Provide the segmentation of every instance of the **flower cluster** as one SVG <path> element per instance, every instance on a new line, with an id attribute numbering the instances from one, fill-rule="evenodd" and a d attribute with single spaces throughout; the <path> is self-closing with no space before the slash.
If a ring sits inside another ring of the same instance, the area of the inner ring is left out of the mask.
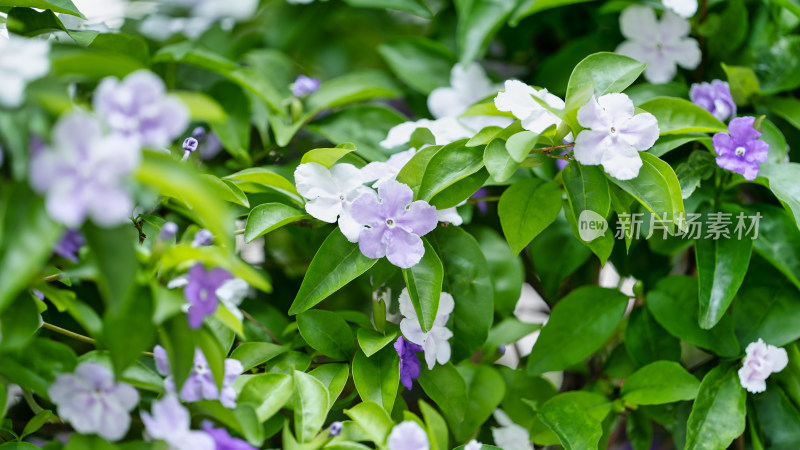
<path id="1" fill-rule="evenodd" d="M 194 402 L 202 400 L 219 400 L 226 408 L 236 408 L 236 394 L 231 385 L 244 370 L 239 360 L 229 358 L 225 360 L 224 367 L 225 371 L 221 391 L 217 386 L 205 356 L 198 347 L 195 351 L 193 366 L 189 376 L 184 383 L 179 394 L 182 400 L 188 402 Z M 168 357 L 165 348 L 156 345 L 153 352 L 157 370 L 162 376 L 166 376 L 165 383 L 165 389 L 169 392 L 175 392 L 175 385 L 172 376 Z"/>

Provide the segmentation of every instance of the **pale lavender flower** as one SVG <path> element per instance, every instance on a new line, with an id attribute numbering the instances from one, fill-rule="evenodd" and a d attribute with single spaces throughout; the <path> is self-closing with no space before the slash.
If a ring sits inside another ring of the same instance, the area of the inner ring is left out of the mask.
<path id="1" fill-rule="evenodd" d="M 735 117 L 737 109 L 736 104 L 733 99 L 728 83 L 720 80 L 714 80 L 710 83 L 696 83 L 691 86 L 690 93 L 690 98 L 693 103 L 712 113 L 714 117 L 723 122 L 730 117 Z"/>
<path id="2" fill-rule="evenodd" d="M 754 180 L 757 176 L 760 169 L 760 164 L 767 160 L 769 145 L 765 141 L 758 139 L 762 134 L 753 127 L 755 120 L 753 116 L 734 118 L 729 124 L 729 133 L 716 133 L 713 137 L 713 143 L 714 149 L 717 154 L 716 162 L 720 167 L 743 175 L 746 180 Z"/>
<path id="3" fill-rule="evenodd" d="M 146 430 L 147 435 L 151 438 L 164 441 L 169 445 L 170 450 L 216 450 L 216 444 L 213 438 L 205 432 L 190 430 L 190 414 L 180 403 L 176 395 L 168 392 L 162 399 L 153 402 L 151 415 L 143 410 L 140 415 Z"/>
<path id="4" fill-rule="evenodd" d="M 232 274 L 221 268 L 214 268 L 208 272 L 200 262 L 189 269 L 188 278 L 188 282 L 184 290 L 184 294 L 190 305 L 187 312 L 189 324 L 191 328 L 196 329 L 201 326 L 205 317 L 213 314 L 216 310 L 218 306 L 218 300 L 216 295 L 216 291 L 224 282 L 233 278 Z"/>
<path id="5" fill-rule="evenodd" d="M 620 180 L 629 180 L 637 177 L 643 162 L 638 152 L 651 148 L 660 135 L 656 118 L 650 113 L 635 114 L 634 104 L 627 95 L 620 93 L 605 94 L 597 99 L 593 96 L 591 100 L 578 111 L 577 118 L 580 125 L 589 129 L 579 132 L 574 147 L 574 158 L 583 165 L 601 165 L 608 174 Z"/>
<path id="6" fill-rule="evenodd" d="M 416 353 L 423 351 L 423 347 L 407 340 L 400 336 L 395 342 L 394 347 L 398 354 L 399 358 L 399 364 L 400 378 L 403 385 L 410 391 L 413 385 L 413 380 L 419 377 L 421 373 L 421 364 Z"/>
<path id="7" fill-rule="evenodd" d="M 413 421 L 404 421 L 394 427 L 388 437 L 387 442 L 389 450 L 429 450 L 430 446 L 427 434 L 417 422 Z"/>
<path id="8" fill-rule="evenodd" d="M 225 371 L 223 379 L 222 390 L 219 390 L 204 354 L 200 349 L 196 347 L 192 369 L 180 392 L 180 397 L 183 401 L 192 402 L 203 400 L 218 400 L 227 408 L 236 408 L 236 394 L 232 384 L 243 371 L 243 367 L 238 360 L 229 358 L 225 360 Z M 154 349 L 154 357 L 157 371 L 162 375 L 167 377 L 165 381 L 165 389 L 169 392 L 175 392 L 174 380 L 171 375 L 171 371 L 167 354 L 163 347 L 157 345 Z"/>
<path id="9" fill-rule="evenodd" d="M 560 118 L 537 102 L 534 97 L 553 108 L 558 110 L 566 108 L 563 100 L 544 89 L 537 90 L 530 86 L 518 80 L 506 80 L 505 85 L 505 90 L 497 94 L 494 100 L 496 108 L 501 111 L 511 112 L 517 119 L 521 120 L 522 128 L 539 134 L 554 124 L 557 128 L 561 122 Z"/>
<path id="10" fill-rule="evenodd" d="M 504 411 L 500 409 L 496 409 L 493 414 L 499 426 L 491 428 L 492 433 L 496 446 L 505 450 L 533 450 L 534 448 L 531 442 L 529 431 L 525 428 L 513 422 Z"/>
<path id="11" fill-rule="evenodd" d="M 378 188 L 379 198 L 368 194 L 363 195 L 354 201 L 351 207 L 351 215 L 359 225 L 368 227 L 361 230 L 358 241 L 361 252 L 369 258 L 381 258 L 386 256 L 390 263 L 402 268 L 410 268 L 420 261 L 424 253 L 424 246 L 420 237 L 432 231 L 438 223 L 435 208 L 424 201 L 413 201 L 413 191 L 406 185 L 390 179 Z"/>
<path id="12" fill-rule="evenodd" d="M 178 231 L 178 225 L 173 222 L 166 222 L 162 227 L 159 235 L 159 239 L 164 240 L 169 240 L 173 239 L 176 235 Z"/>
<path id="13" fill-rule="evenodd" d="M 77 254 L 86 243 L 84 236 L 78 230 L 68 229 L 57 244 L 53 251 L 58 255 L 73 262 L 78 262 L 78 258 Z"/>
<path id="14" fill-rule="evenodd" d="M 467 443 L 464 448 L 464 450 L 481 450 L 483 446 L 481 443 L 474 439 L 473 439 Z"/>
<path id="15" fill-rule="evenodd" d="M 204 140 L 207 135 L 206 132 L 205 128 L 201 126 L 198 126 L 193 129 L 192 133 L 192 137 L 196 139 L 197 141 L 201 141 Z"/>
<path id="16" fill-rule="evenodd" d="M 212 245 L 214 237 L 213 233 L 206 229 L 200 229 L 195 233 L 191 246 L 196 247 L 207 246 Z"/>
<path id="17" fill-rule="evenodd" d="M 404 288 L 398 299 L 400 311 L 403 317 L 400 323 L 400 328 L 405 338 L 423 348 L 426 362 L 429 369 L 433 369 L 436 363 L 445 364 L 451 359 L 451 349 L 449 340 L 454 335 L 446 326 L 450 316 L 454 309 L 454 299 L 449 293 L 441 292 L 438 307 L 433 325 L 428 332 L 423 332 L 418 317 L 414 308 L 407 288 Z"/>
<path id="18" fill-rule="evenodd" d="M 343 424 L 339 421 L 334 421 L 329 427 L 329 434 L 331 437 L 335 437 L 340 435 L 343 429 Z"/>
<path id="19" fill-rule="evenodd" d="M 394 180 L 400 171 L 412 158 L 416 153 L 416 149 L 411 149 L 399 152 L 392 155 L 384 162 L 376 161 L 368 164 L 360 169 L 364 182 L 374 181 L 372 186 L 376 188 L 388 180 Z"/>
<path id="20" fill-rule="evenodd" d="M 296 79 L 294 83 L 292 83 L 290 87 L 292 92 L 295 97 L 303 97 L 311 94 L 317 91 L 321 85 L 320 80 L 310 77 L 303 75 L 299 75 Z"/>
<path id="21" fill-rule="evenodd" d="M 772 345 L 765 344 L 763 340 L 759 337 L 758 341 L 750 343 L 746 348 L 746 356 L 743 363 L 743 366 L 738 372 L 741 384 L 746 390 L 752 393 L 759 393 L 766 391 L 766 379 L 773 373 L 781 372 L 788 365 L 788 356 L 786 350 Z"/>
<path id="22" fill-rule="evenodd" d="M 141 153 L 137 143 L 118 135 L 104 135 L 100 124 L 95 118 L 84 113 L 76 112 L 60 118 L 53 132 L 53 147 L 42 150 L 32 156 L 30 168 L 30 183 L 36 191 L 45 195 L 47 212 L 55 220 L 71 228 L 78 228 L 86 218 L 91 218 L 95 224 L 106 227 L 117 225 L 128 221 L 133 207 L 133 200 L 124 185 L 129 176 L 139 165 Z"/>
<path id="23" fill-rule="evenodd" d="M 184 141 L 182 145 L 182 149 L 183 148 L 185 152 L 191 153 L 197 150 L 199 143 L 197 139 L 193 137 L 187 137 Z"/>
<path id="24" fill-rule="evenodd" d="M 648 7 L 639 5 L 633 5 L 625 9 L 620 16 L 620 28 L 623 35 L 628 39 L 617 47 L 616 52 L 647 64 L 643 74 L 649 82 L 656 84 L 665 83 L 673 79 L 677 72 L 677 65 L 687 69 L 694 69 L 699 65 L 702 56 L 697 40 L 688 37 L 691 27 L 689 22 L 671 11 L 666 11 L 659 22 L 656 17 L 654 10 Z"/>
<path id="25" fill-rule="evenodd" d="M 122 81 L 112 77 L 104 79 L 95 91 L 93 104 L 95 109 L 113 131 L 136 140 L 142 146 L 163 149 L 187 127 L 189 119 L 189 112 L 185 105 L 176 97 L 167 95 L 164 83 L 158 76 L 146 70 L 140 70 L 129 75 Z"/>
<path id="26" fill-rule="evenodd" d="M 84 362 L 77 366 L 73 374 L 60 374 L 48 391 L 50 398 L 58 407 L 58 414 L 60 418 L 69 422 L 77 432 L 84 434 L 96 434 L 110 441 L 120 440 L 127 432 L 131 423 L 129 413 L 139 402 L 139 395 L 136 389 L 124 383 L 115 383 L 111 371 L 103 366 L 94 363 Z"/>
<path id="27" fill-rule="evenodd" d="M 203 160 L 208 160 L 212 159 L 216 156 L 222 151 L 223 147 L 222 143 L 217 134 L 213 132 L 211 132 L 206 135 L 205 142 L 200 147 L 200 155 Z"/>
<path id="28" fill-rule="evenodd" d="M 673 11 L 680 16 L 684 18 L 689 18 L 695 15 L 697 11 L 698 7 L 698 0 L 662 0 L 663 5 L 667 8 Z"/>
<path id="29" fill-rule="evenodd" d="M 247 442 L 241 439 L 231 437 L 227 430 L 223 428 L 215 428 L 211 422 L 207 421 L 203 421 L 201 425 L 203 429 L 215 442 L 216 446 L 216 450 L 257 450 Z"/>

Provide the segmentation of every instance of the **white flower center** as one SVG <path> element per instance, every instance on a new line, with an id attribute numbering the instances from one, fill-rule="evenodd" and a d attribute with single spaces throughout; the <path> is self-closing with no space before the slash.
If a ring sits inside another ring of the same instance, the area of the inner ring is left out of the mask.
<path id="1" fill-rule="evenodd" d="M 345 196 L 342 194 L 340 194 L 339 197 L 340 200 L 343 201 L 345 200 Z"/>
<path id="2" fill-rule="evenodd" d="M 199 375 L 203 375 L 207 373 L 208 371 L 206 367 L 202 365 L 196 365 L 195 368 L 195 372 Z"/>
<path id="3" fill-rule="evenodd" d="M 396 225 L 393 219 L 391 218 L 390 218 L 386 220 L 386 223 L 387 227 L 391 229 L 395 227 Z"/>
<path id="4" fill-rule="evenodd" d="M 738 146 L 735 150 L 735 154 L 738 156 L 742 156 L 745 155 L 746 151 L 746 149 L 742 146 Z"/>

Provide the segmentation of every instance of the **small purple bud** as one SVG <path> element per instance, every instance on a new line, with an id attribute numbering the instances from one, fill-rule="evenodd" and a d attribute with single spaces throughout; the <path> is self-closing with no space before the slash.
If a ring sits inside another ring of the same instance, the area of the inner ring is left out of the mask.
<path id="1" fill-rule="evenodd" d="M 307 95 L 311 94 L 315 92 L 319 89 L 321 83 L 318 79 L 311 77 L 303 75 L 299 75 L 295 81 L 290 87 L 294 96 L 297 97 L 303 97 Z"/>
<path id="2" fill-rule="evenodd" d="M 204 229 L 200 229 L 195 235 L 192 244 L 193 247 L 208 246 L 212 244 L 214 238 L 213 234 L 208 230 Z"/>
<path id="3" fill-rule="evenodd" d="M 175 237 L 178 231 L 178 226 L 173 222 L 167 222 L 162 226 L 160 236 L 159 234 L 159 239 L 164 240 L 170 240 Z"/>
<path id="4" fill-rule="evenodd" d="M 34 289 L 33 288 L 32 292 L 35 297 L 41 301 L 43 301 L 45 300 L 45 296 L 44 295 L 41 291 Z"/>
<path id="5" fill-rule="evenodd" d="M 338 421 L 334 421 L 329 427 L 329 435 L 333 437 L 339 436 L 342 432 L 343 426 L 342 422 Z"/>
<path id="6" fill-rule="evenodd" d="M 189 137 L 184 140 L 183 145 L 183 149 L 188 152 L 193 152 L 197 150 L 198 146 L 198 140 L 193 137 Z"/>
<path id="7" fill-rule="evenodd" d="M 497 351 L 499 355 L 503 355 L 505 354 L 507 349 L 506 347 L 507 346 L 502 344 L 498 346 Z"/>
<path id="8" fill-rule="evenodd" d="M 196 139 L 198 141 L 202 141 L 206 136 L 206 131 L 204 127 L 200 126 L 197 126 L 192 132 L 192 137 Z"/>

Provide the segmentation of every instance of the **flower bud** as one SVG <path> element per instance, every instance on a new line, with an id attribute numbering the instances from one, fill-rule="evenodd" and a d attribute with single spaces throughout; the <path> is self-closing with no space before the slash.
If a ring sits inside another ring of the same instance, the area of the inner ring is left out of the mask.
<path id="1" fill-rule="evenodd" d="M 341 421 L 336 421 L 332 423 L 331 424 L 329 428 L 329 435 L 333 437 L 338 436 L 342 433 L 343 425 Z"/>

